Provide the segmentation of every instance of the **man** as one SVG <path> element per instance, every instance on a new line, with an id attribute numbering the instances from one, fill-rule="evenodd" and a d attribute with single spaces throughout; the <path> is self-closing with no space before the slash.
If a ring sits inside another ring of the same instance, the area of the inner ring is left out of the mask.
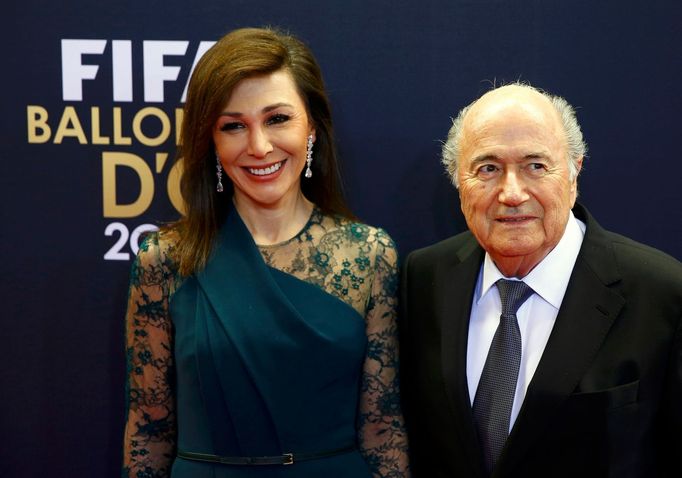
<path id="1" fill-rule="evenodd" d="M 448 135 L 443 160 L 458 191 L 469 231 L 408 255 L 403 268 L 401 336 L 404 401 L 415 477 L 435 477 L 682 477 L 682 264 L 668 255 L 603 229 L 576 200 L 578 176 L 586 149 L 573 110 L 565 100 L 516 83 L 492 90 L 461 111 Z"/>

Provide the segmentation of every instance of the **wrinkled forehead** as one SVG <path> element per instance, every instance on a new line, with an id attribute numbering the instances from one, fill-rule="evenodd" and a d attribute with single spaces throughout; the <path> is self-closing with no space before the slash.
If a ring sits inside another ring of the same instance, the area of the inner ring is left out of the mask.
<path id="1" fill-rule="evenodd" d="M 465 131 L 472 133 L 486 129 L 493 124 L 507 124 L 511 127 L 517 127 L 522 123 L 532 125 L 563 136 L 563 126 L 558 113 L 548 98 L 533 89 L 515 85 L 509 85 L 487 93 L 474 103 L 465 117 L 464 124 Z"/>
<path id="2" fill-rule="evenodd" d="M 548 98 L 532 89 L 510 86 L 489 92 L 473 104 L 465 116 L 462 127 L 459 146 L 461 155 L 460 160 L 465 163 L 481 156 L 496 156 L 510 158 L 521 158 L 539 154 L 568 161 L 568 144 L 561 117 L 552 103 Z"/>

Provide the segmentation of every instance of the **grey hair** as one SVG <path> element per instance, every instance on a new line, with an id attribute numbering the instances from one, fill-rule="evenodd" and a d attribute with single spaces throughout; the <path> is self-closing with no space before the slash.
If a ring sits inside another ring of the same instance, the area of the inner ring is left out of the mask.
<path id="1" fill-rule="evenodd" d="M 567 156 L 569 168 L 569 177 L 572 182 L 578 176 L 580 169 L 580 162 L 587 152 L 587 146 L 583 138 L 582 132 L 577 120 L 574 108 L 562 97 L 553 95 L 530 85 L 516 82 L 511 84 L 537 92 L 549 100 L 561 118 L 567 144 Z M 461 150 L 463 123 L 467 114 L 478 100 L 478 99 L 459 111 L 457 117 L 453 119 L 447 138 L 442 147 L 442 162 L 454 186 L 459 188 L 458 171 Z"/>

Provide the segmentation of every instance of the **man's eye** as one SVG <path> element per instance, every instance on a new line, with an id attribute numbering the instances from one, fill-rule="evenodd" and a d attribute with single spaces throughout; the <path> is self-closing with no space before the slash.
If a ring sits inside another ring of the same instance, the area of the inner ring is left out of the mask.
<path id="1" fill-rule="evenodd" d="M 540 163 L 531 163 L 530 162 L 529 167 L 532 171 L 537 171 L 546 169 L 544 164 Z"/>
<path id="2" fill-rule="evenodd" d="M 243 128 L 243 124 L 239 122 L 228 122 L 223 124 L 220 128 L 221 131 L 234 131 Z"/>
<path id="3" fill-rule="evenodd" d="M 289 120 L 291 118 L 287 115 L 283 114 L 276 114 L 268 118 L 266 123 L 271 125 L 274 124 L 280 124 L 285 122 Z"/>
<path id="4" fill-rule="evenodd" d="M 496 171 L 497 170 L 496 166 L 491 164 L 487 164 L 480 167 L 478 171 L 485 174 L 488 173 L 492 173 Z"/>

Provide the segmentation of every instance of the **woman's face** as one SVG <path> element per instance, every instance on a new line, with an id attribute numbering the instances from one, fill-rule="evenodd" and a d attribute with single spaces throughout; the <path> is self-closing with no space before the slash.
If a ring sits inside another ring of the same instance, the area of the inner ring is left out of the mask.
<path id="1" fill-rule="evenodd" d="M 300 193 L 301 174 L 305 165 L 308 134 L 315 140 L 315 131 L 306 111 L 305 105 L 296 88 L 293 79 L 287 70 L 280 70 L 271 74 L 245 79 L 238 83 L 214 125 L 213 138 L 217 154 L 225 172 L 234 185 L 235 200 L 238 204 L 248 202 L 252 206 L 273 208 L 295 197 Z"/>

